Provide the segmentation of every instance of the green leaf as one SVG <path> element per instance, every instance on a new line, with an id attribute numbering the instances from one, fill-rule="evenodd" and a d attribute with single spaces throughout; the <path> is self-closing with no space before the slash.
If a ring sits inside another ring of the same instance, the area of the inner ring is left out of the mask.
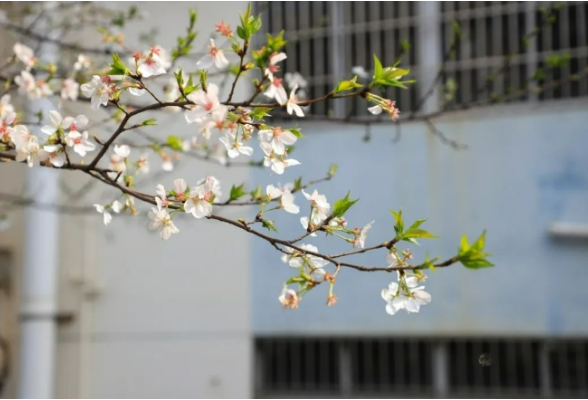
<path id="1" fill-rule="evenodd" d="M 107 75 L 128 75 L 131 73 L 121 60 L 118 54 L 112 54 L 112 58 L 113 62 L 109 65 L 111 69 L 107 72 Z"/>
<path id="2" fill-rule="evenodd" d="M 272 108 L 268 107 L 255 107 L 250 113 L 250 118 L 262 121 L 264 119 L 263 118 L 271 116 L 268 112 L 272 110 Z"/>
<path id="3" fill-rule="evenodd" d="M 176 72 L 174 72 L 174 75 L 179 86 L 182 87 L 183 87 L 184 83 L 183 78 L 183 71 L 181 68 Z"/>
<path id="4" fill-rule="evenodd" d="M 261 185 L 258 185 L 255 190 L 251 191 L 250 193 L 252 200 L 256 200 L 262 197 L 263 195 L 262 189 Z"/>
<path id="5" fill-rule="evenodd" d="M 426 219 L 420 219 L 416 221 L 410 226 L 409 230 L 414 228 L 418 228 L 420 225 L 426 221 Z"/>
<path id="6" fill-rule="evenodd" d="M 174 150 L 181 151 L 183 151 L 182 141 L 181 138 L 171 135 L 167 137 L 166 143 L 167 145 Z"/>
<path id="7" fill-rule="evenodd" d="M 279 34 L 274 37 L 272 37 L 269 33 L 266 35 L 267 41 L 267 46 L 270 50 L 270 54 L 274 52 L 277 52 L 287 44 L 287 40 L 286 42 L 283 38 L 283 36 L 285 32 L 283 29 Z"/>
<path id="8" fill-rule="evenodd" d="M 305 282 L 306 280 L 303 278 L 299 276 L 289 278 L 286 282 L 286 285 L 290 284 L 297 283 Z"/>
<path id="9" fill-rule="evenodd" d="M 424 230 L 417 228 L 409 228 L 408 230 L 404 232 L 403 237 L 403 239 L 414 238 L 436 238 L 438 237 Z"/>
<path id="10" fill-rule="evenodd" d="M 381 76 L 383 69 L 382 65 L 376 54 L 373 55 L 374 59 L 374 74 L 373 78 L 375 82 Z"/>
<path id="11" fill-rule="evenodd" d="M 482 251 L 485 244 L 485 231 L 483 231 L 479 238 L 475 241 L 471 248 L 465 235 L 462 237 L 458 254 L 458 259 L 466 268 L 477 269 L 495 266 L 485 258 L 491 255 Z"/>
<path id="12" fill-rule="evenodd" d="M 251 35 L 255 34 L 257 32 L 261 29 L 262 24 L 261 15 L 259 15 L 253 19 L 250 24 L 251 30 Z"/>
<path id="13" fill-rule="evenodd" d="M 464 259 L 466 260 L 461 260 L 461 262 L 466 268 L 473 269 L 479 269 L 488 267 L 492 267 L 495 265 L 484 259 Z"/>
<path id="14" fill-rule="evenodd" d="M 304 136 L 303 136 L 298 128 L 289 128 L 291 129 L 287 129 L 291 132 L 298 138 L 304 138 Z"/>
<path id="15" fill-rule="evenodd" d="M 238 186 L 233 185 L 231 189 L 230 194 L 229 202 L 232 201 L 237 200 L 241 197 L 245 195 L 246 193 L 243 188 L 244 188 L 244 184 L 242 184 Z"/>
<path id="16" fill-rule="evenodd" d="M 197 20 L 197 14 L 196 10 L 189 10 L 190 21 L 189 30 L 192 30 Z"/>
<path id="17" fill-rule="evenodd" d="M 302 188 L 302 177 L 298 177 L 294 182 L 293 187 L 293 191 L 300 191 Z"/>
<path id="18" fill-rule="evenodd" d="M 392 214 L 394 217 L 396 222 L 395 226 L 395 230 L 397 234 L 397 235 L 401 235 L 403 233 L 404 229 L 404 224 L 402 218 L 402 209 L 397 212 L 393 210 L 389 210 Z"/>
<path id="19" fill-rule="evenodd" d="M 350 200 L 349 195 L 350 197 L 350 193 L 349 191 L 345 197 L 345 198 L 339 200 L 334 203 L 332 215 L 335 218 L 341 217 L 360 199 Z"/>
<path id="20" fill-rule="evenodd" d="M 337 171 L 338 169 L 338 165 L 334 164 L 331 164 L 328 171 L 328 175 L 329 177 L 333 177 Z"/>
<path id="21" fill-rule="evenodd" d="M 466 235 L 463 235 L 460 242 L 459 255 L 464 254 L 469 250 L 470 246 L 467 238 Z"/>
<path id="22" fill-rule="evenodd" d="M 275 231 L 276 233 L 278 232 L 273 221 L 271 220 L 267 220 L 263 219 L 262 222 L 262 226 L 270 231 Z"/>
<path id="23" fill-rule="evenodd" d="M 485 231 L 483 231 L 483 233 L 481 235 L 472 246 L 471 246 L 469 251 L 473 253 L 478 253 L 482 251 L 484 247 L 485 241 Z"/>
<path id="24" fill-rule="evenodd" d="M 339 82 L 334 92 L 336 94 L 345 91 L 363 87 L 363 85 L 356 82 L 357 78 L 357 76 L 356 75 L 353 79 Z"/>
<path id="25" fill-rule="evenodd" d="M 156 120 L 155 118 L 151 118 L 146 120 L 141 123 L 142 126 L 155 126 L 156 124 Z"/>

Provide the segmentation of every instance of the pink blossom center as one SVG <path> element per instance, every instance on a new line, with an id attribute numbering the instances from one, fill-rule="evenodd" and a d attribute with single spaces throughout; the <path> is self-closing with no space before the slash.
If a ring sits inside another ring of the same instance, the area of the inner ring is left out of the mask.
<path id="1" fill-rule="evenodd" d="M 276 88 L 282 87 L 282 79 L 280 78 L 274 78 L 272 84 L 273 86 L 278 87 Z"/>
<path id="2" fill-rule="evenodd" d="M 206 192 L 208 193 L 204 194 L 203 200 L 207 201 L 208 202 L 212 200 L 214 196 L 215 195 L 211 192 Z"/>

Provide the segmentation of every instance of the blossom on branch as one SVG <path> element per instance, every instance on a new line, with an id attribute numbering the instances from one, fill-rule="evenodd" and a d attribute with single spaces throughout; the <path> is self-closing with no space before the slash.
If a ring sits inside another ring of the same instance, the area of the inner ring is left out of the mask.
<path id="1" fill-rule="evenodd" d="M 179 233 L 179 229 L 175 226 L 167 210 L 159 208 L 152 208 L 151 212 L 149 212 L 149 217 L 151 220 L 149 227 L 150 230 L 160 229 L 160 236 L 165 240 L 169 239 L 170 235 Z"/>
<path id="2" fill-rule="evenodd" d="M 202 58 L 196 63 L 196 67 L 200 69 L 207 69 L 214 65 L 219 69 L 223 69 L 227 67 L 229 63 L 224 54 L 222 50 L 221 50 L 216 47 L 214 39 L 211 38 L 208 46 L 209 50 L 207 55 Z"/>

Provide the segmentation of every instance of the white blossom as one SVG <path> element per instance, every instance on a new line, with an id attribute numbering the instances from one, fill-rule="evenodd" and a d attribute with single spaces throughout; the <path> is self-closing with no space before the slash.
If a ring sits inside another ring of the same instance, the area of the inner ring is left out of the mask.
<path id="1" fill-rule="evenodd" d="M 201 122 L 203 118 L 212 113 L 219 110 L 226 113 L 227 109 L 225 105 L 221 105 L 218 97 L 219 89 L 216 84 L 210 83 L 207 88 L 207 91 L 201 90 L 197 90 L 191 93 L 186 97 L 196 105 L 192 110 L 186 111 L 185 116 L 188 123 L 197 122 Z"/>
<path id="2" fill-rule="evenodd" d="M 82 69 L 89 68 L 91 64 L 90 59 L 84 55 L 83 54 L 79 54 L 77 60 L 74 64 L 74 71 L 78 71 Z"/>
<path id="3" fill-rule="evenodd" d="M 299 86 L 295 85 L 292 90 L 290 94 L 290 96 L 287 102 L 287 111 L 290 115 L 294 112 L 299 117 L 304 117 L 304 113 L 301 107 L 297 104 L 298 102 L 298 97 L 296 96 L 296 92 Z"/>
<path id="4" fill-rule="evenodd" d="M 115 145 L 114 150 L 115 154 L 124 159 L 124 158 L 128 158 L 130 154 L 130 147 L 127 145 Z"/>
<path id="5" fill-rule="evenodd" d="M 73 101 L 76 101 L 78 97 L 79 84 L 72 78 L 68 78 L 62 82 L 61 97 L 64 101 L 65 100 L 69 99 Z"/>
<path id="6" fill-rule="evenodd" d="M 398 273 L 398 283 L 394 282 L 390 284 L 388 289 L 383 289 L 381 293 L 382 298 L 387 302 L 386 309 L 388 314 L 393 315 L 401 309 L 405 309 L 409 313 L 415 313 L 419 312 L 421 306 L 427 304 L 431 301 L 431 295 L 424 291 L 424 286 L 417 287 L 418 283 L 418 278 L 415 276 L 408 276 Z"/>
<path id="7" fill-rule="evenodd" d="M 63 118 L 57 111 L 53 110 L 49 112 L 49 116 L 51 121 L 51 125 L 46 125 L 42 127 L 41 131 L 47 135 L 51 135 L 57 132 L 61 129 L 68 129 L 71 131 L 77 131 L 87 125 L 89 121 L 87 117 L 83 115 L 79 115 L 75 118 L 71 117 L 67 117 Z"/>
<path id="8" fill-rule="evenodd" d="M 279 66 L 276 64 L 287 58 L 286 54 L 282 52 L 278 53 L 275 53 L 270 56 L 268 69 L 267 67 L 264 72 L 267 77 L 268 77 L 271 82 L 274 78 L 273 74 L 279 71 Z"/>
<path id="9" fill-rule="evenodd" d="M 82 133 L 75 131 L 70 131 L 67 135 L 65 139 L 68 146 L 73 147 L 73 150 L 83 158 L 87 152 L 95 150 L 95 145 L 87 140 L 88 138 L 88 134 L 87 130 Z"/>
<path id="10" fill-rule="evenodd" d="M 316 246 L 308 244 L 303 244 L 298 247 L 303 250 L 303 252 L 287 247 L 283 250 L 289 254 L 283 254 L 281 258 L 282 262 L 287 263 L 290 267 L 299 269 L 300 267 L 307 272 L 312 273 L 320 269 L 319 274 L 324 275 L 324 267 L 329 264 L 329 261 L 317 256 L 312 255 L 305 252 L 308 251 L 318 253 L 318 249 Z"/>
<path id="11" fill-rule="evenodd" d="M 294 88 L 292 87 L 297 86 L 301 88 L 306 88 L 308 84 L 308 83 L 301 74 L 297 72 L 296 72 L 291 73 L 289 72 L 284 75 L 284 78 L 289 88 Z"/>
<path id="12" fill-rule="evenodd" d="M 220 183 L 213 177 L 207 177 L 203 183 L 199 184 L 194 188 L 190 192 L 188 200 L 184 204 L 184 210 L 186 213 L 190 213 L 195 217 L 199 219 L 210 216 L 213 208 L 211 203 L 216 197 L 220 196 Z"/>
<path id="13" fill-rule="evenodd" d="M 37 82 L 34 77 L 29 71 L 23 70 L 20 75 L 14 78 L 15 83 L 19 86 L 19 92 L 21 95 L 25 95 L 31 100 L 39 99 L 39 98 L 48 96 L 52 94 L 50 89 L 46 82 L 42 81 Z"/>
<path id="14" fill-rule="evenodd" d="M 285 89 L 282 84 L 282 79 L 275 77 L 273 77 L 269 86 L 263 94 L 268 97 L 276 100 L 280 105 L 285 105 L 288 99 L 288 96 Z"/>
<path id="15" fill-rule="evenodd" d="M 368 230 L 370 229 L 375 221 L 372 221 L 369 223 L 360 230 L 357 234 L 356 238 L 353 243 L 354 248 L 355 247 L 359 247 L 364 248 Z"/>
<path id="16" fill-rule="evenodd" d="M 272 185 L 268 185 L 266 188 L 266 194 L 270 199 L 274 199 L 280 197 L 281 203 L 281 207 L 287 212 L 294 214 L 298 214 L 300 210 L 299 206 L 295 205 L 294 202 L 295 197 L 290 191 L 284 188 L 277 188 Z"/>
<path id="17" fill-rule="evenodd" d="M 271 129 L 260 130 L 258 133 L 260 141 L 265 142 L 271 144 L 271 147 L 276 154 L 281 155 L 285 154 L 286 150 L 286 146 L 291 146 L 296 142 L 297 138 L 292 132 L 288 130 L 284 130 L 279 127 L 276 127 Z"/>
<path id="18" fill-rule="evenodd" d="M 316 189 L 315 189 L 313 193 L 310 195 L 303 190 L 302 191 L 303 195 L 311 202 L 311 207 L 315 210 L 318 215 L 317 219 L 318 218 L 322 219 L 326 219 L 330 211 L 330 206 L 325 195 L 320 195 Z"/>
<path id="19" fill-rule="evenodd" d="M 399 266 L 399 262 L 398 258 L 394 252 L 388 252 L 386 255 L 386 260 L 388 264 L 388 268 L 394 268 L 398 266 Z"/>
<path id="20" fill-rule="evenodd" d="M 224 54 L 224 52 L 216 47 L 214 39 L 211 38 L 208 46 L 209 48 L 208 54 L 203 57 L 196 63 L 196 67 L 200 69 L 206 69 L 210 68 L 213 64 L 219 69 L 223 69 L 227 67 L 229 63 Z"/>
<path id="21" fill-rule="evenodd" d="M 242 154 L 250 157 L 253 153 L 253 148 L 244 145 L 239 139 L 236 134 L 230 131 L 227 131 L 225 136 L 221 137 L 219 140 L 224 145 L 227 150 L 227 153 L 230 158 L 235 158 Z"/>
<path id="22" fill-rule="evenodd" d="M 272 149 L 272 145 L 267 142 L 261 142 L 260 145 L 265 154 L 264 159 L 264 166 L 271 167 L 272 171 L 278 174 L 283 174 L 286 168 L 292 166 L 301 164 L 297 160 L 293 159 L 285 159 L 286 154 L 280 155 L 276 155 Z"/>
<path id="23" fill-rule="evenodd" d="M 20 43 L 16 43 L 13 47 L 13 50 L 16 56 L 26 67 L 28 72 L 36 63 L 36 59 L 33 50 L 27 46 Z"/>
<path id="24" fill-rule="evenodd" d="M 149 212 L 149 217 L 151 220 L 149 227 L 150 230 L 160 229 L 160 236 L 165 240 L 169 239 L 170 235 L 179 233 L 179 229 L 175 226 L 167 210 L 165 209 L 152 208 L 152 212 Z"/>
<path id="25" fill-rule="evenodd" d="M 85 97 L 91 98 L 91 109 L 98 109 L 100 105 L 107 106 L 109 98 L 111 94 L 110 79 L 109 77 L 105 77 L 101 78 L 99 75 L 94 75 L 91 81 L 86 83 L 82 84 L 80 88 Z"/>
<path id="26" fill-rule="evenodd" d="M 16 117 L 14 108 L 10 102 L 12 97 L 8 94 L 6 94 L 1 97 L 0 98 L 0 119 L 5 120 L 7 119 L 9 115 L 14 115 L 13 121 L 15 117 Z M 12 122 L 8 123 L 11 124 Z"/>
<path id="27" fill-rule="evenodd" d="M 166 73 L 166 69 L 171 65 L 167 59 L 167 55 L 162 48 L 157 46 L 153 46 L 149 52 L 146 52 L 138 58 L 137 62 L 138 66 L 138 71 L 143 77 L 147 78 L 147 77 L 160 75 Z"/>
<path id="28" fill-rule="evenodd" d="M 43 148 L 44 151 L 48 153 L 48 157 L 51 164 L 55 167 L 61 168 L 65 164 L 66 160 L 65 154 L 59 150 L 62 150 L 61 146 L 57 145 L 45 145 Z"/>
<path id="29" fill-rule="evenodd" d="M 119 213 L 122 207 L 122 206 L 118 200 L 116 200 L 109 206 L 103 206 L 99 204 L 94 204 L 94 206 L 99 213 L 103 214 L 103 219 L 104 225 L 108 225 L 112 220 L 112 216 L 109 211 L 110 210 L 111 210 L 116 213 Z"/>
<path id="30" fill-rule="evenodd" d="M 361 78 L 367 79 L 368 77 L 369 79 L 369 74 L 365 69 L 363 66 L 354 66 L 351 71 L 353 74 L 357 75 Z"/>
<path id="31" fill-rule="evenodd" d="M 137 163 L 137 173 L 139 173 L 148 174 L 150 170 L 149 165 L 149 163 L 146 155 L 141 155 L 138 160 Z"/>
<path id="32" fill-rule="evenodd" d="M 280 295 L 278 299 L 279 299 L 280 303 L 286 308 L 294 309 L 298 307 L 299 298 L 296 292 L 295 291 L 284 286 Z"/>

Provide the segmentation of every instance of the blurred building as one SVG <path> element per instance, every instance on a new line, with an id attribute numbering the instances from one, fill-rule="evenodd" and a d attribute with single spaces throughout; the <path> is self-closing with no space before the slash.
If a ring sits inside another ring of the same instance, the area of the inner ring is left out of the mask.
<path id="1" fill-rule="evenodd" d="M 71 398 L 158 397 L 588 397 L 588 294 L 584 289 L 588 271 L 588 149 L 586 99 L 588 84 L 585 73 L 588 60 L 587 4 L 570 2 L 555 10 L 556 22 L 544 23 L 555 3 L 489 2 L 273 2 L 256 4 L 268 33 L 287 29 L 285 72 L 300 72 L 308 81 L 307 93 L 314 98 L 326 94 L 357 65 L 371 67 L 373 52 L 388 66 L 399 58 L 419 81 L 410 90 L 389 90 L 404 115 L 449 111 L 434 119 L 435 131 L 425 121 L 361 124 L 309 120 L 297 121 L 306 138 L 297 142 L 295 152 L 302 165 L 277 178 L 264 169 L 226 168 L 195 160 L 154 182 L 169 186 L 177 176 L 193 180 L 212 174 L 219 178 L 228 192 L 231 183 L 265 184 L 323 177 L 332 162 L 340 166 L 336 178 L 317 187 L 333 203 L 349 191 L 361 199 L 347 214 L 352 227 L 375 221 L 367 243 L 377 243 L 393 236 L 393 220 L 387 210 L 403 208 L 408 220 L 428 217 L 426 228 L 441 237 L 411 248 L 418 262 L 425 254 L 453 256 L 462 234 L 474 237 L 487 229 L 487 246 L 497 267 L 474 272 L 457 265 L 429 274 L 426 285 L 434 300 L 415 315 L 387 315 L 379 293 L 396 275 L 342 271 L 335 287 L 338 305 L 326 308 L 326 289 L 319 286 L 305 297 L 296 311 L 283 310 L 277 300 L 282 284 L 292 273 L 270 245 L 212 221 L 177 221 L 182 234 L 165 243 L 146 229 L 145 219 L 118 217 L 105 229 L 99 215 L 62 215 L 60 219 L 58 311 L 62 317 L 59 324 L 55 364 L 55 396 Z M 12 227 L 0 233 L 0 334 L 8 338 L 12 354 L 9 380 L 1 396 L 16 397 L 18 377 L 20 279 L 24 249 L 24 216 L 28 208 L 12 212 Z M 140 3 L 149 16 L 143 26 L 129 25 L 129 39 L 149 25 L 160 27 L 161 45 L 169 48 L 183 31 L 189 3 Z M 246 3 L 199 2 L 198 48 L 221 19 L 235 27 Z M 364 101 L 317 104 L 309 112 L 316 117 L 369 119 Z M 7 164 L 0 168 L 1 192 L 18 193 L 28 171 L 24 166 Z M 302 229 L 297 217 L 283 215 L 275 221 L 281 235 L 293 236 Z M 110 201 L 113 192 L 99 191 L 77 201 L 76 206 Z M 515 91 L 560 79 L 565 83 L 514 97 Z M 318 238 L 308 241 L 323 250 L 338 251 L 344 244 Z M 384 254 L 371 252 L 357 259 L 374 266 L 384 263 Z M 61 178 L 74 189 L 86 181 L 72 173 Z M 442 64 L 441 89 L 425 96 Z M 182 118 L 164 131 L 187 132 Z M 227 217 L 237 218 L 250 211 L 222 210 Z M 456 43 L 454 22 L 458 21 L 463 38 Z M 250 87 L 241 84 L 236 95 L 245 95 Z M 467 150 L 456 150 L 451 143 L 467 144 Z M 491 98 L 500 104 L 477 106 Z"/>

